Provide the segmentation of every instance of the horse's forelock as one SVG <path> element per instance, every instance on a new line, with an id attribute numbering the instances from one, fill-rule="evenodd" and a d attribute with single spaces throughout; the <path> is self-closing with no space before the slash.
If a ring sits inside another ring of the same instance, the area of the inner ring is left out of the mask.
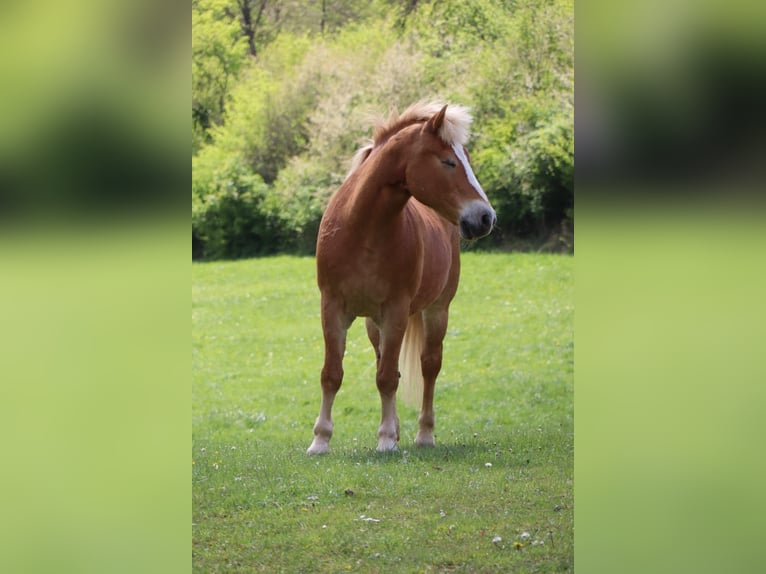
<path id="1" fill-rule="evenodd" d="M 400 115 L 394 109 L 391 113 L 388 120 L 377 124 L 374 135 L 374 144 L 376 145 L 387 139 L 393 134 L 410 125 L 427 121 L 436 114 L 447 104 L 445 119 L 438 134 L 444 142 L 449 145 L 457 144 L 462 145 L 466 144 L 470 135 L 470 127 L 472 120 L 469 110 L 464 106 L 437 101 L 425 102 L 421 101 L 410 106 Z"/>
<path id="2" fill-rule="evenodd" d="M 470 127 L 472 122 L 472 118 L 467 107 L 449 104 L 447 108 L 445 119 L 439 131 L 440 138 L 448 145 L 454 145 L 465 146 L 470 136 Z"/>

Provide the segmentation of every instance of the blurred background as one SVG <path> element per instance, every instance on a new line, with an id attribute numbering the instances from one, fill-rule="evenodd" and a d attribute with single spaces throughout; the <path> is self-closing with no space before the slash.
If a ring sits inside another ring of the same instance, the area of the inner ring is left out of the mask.
<path id="1" fill-rule="evenodd" d="M 668 2 L 580 2 L 576 14 L 576 135 L 577 237 L 575 355 L 576 439 L 576 569 L 585 572 L 753 572 L 760 569 L 758 539 L 764 528 L 762 436 L 766 430 L 760 413 L 766 401 L 762 344 L 766 337 L 766 276 L 763 214 L 766 71 L 766 6 L 761 2 L 674 1 Z"/>
<path id="2" fill-rule="evenodd" d="M 190 404 L 188 347 L 189 307 L 188 238 L 188 107 L 190 100 L 188 66 L 189 17 L 186 5 L 143 1 L 45 0 L 36 3 L 0 2 L 0 365 L 0 430 L 3 436 L 3 470 L 0 474 L 0 570 L 4 572 L 188 572 L 189 517 L 188 458 Z"/>
<path id="3" fill-rule="evenodd" d="M 0 68 L 3 79 L 0 101 L 2 120 L 0 135 L 0 220 L 5 225 L 44 214 L 56 222 L 66 224 L 68 218 L 94 212 L 97 218 L 114 216 L 126 209 L 146 212 L 181 204 L 178 181 L 188 176 L 188 166 L 177 154 L 186 132 L 181 103 L 188 100 L 188 72 L 179 65 L 187 55 L 188 21 L 167 4 L 144 1 L 104 3 L 87 0 L 35 3 L 5 2 L 0 10 Z"/>
<path id="4" fill-rule="evenodd" d="M 737 184 L 740 192 L 759 192 L 763 186 L 758 184 L 764 173 L 766 113 L 762 104 L 766 85 L 766 40 L 764 36 L 764 9 L 760 3 L 740 0 L 728 4 L 712 0 L 692 1 L 612 3 L 598 0 L 581 4 L 577 28 L 578 77 L 576 126 L 578 155 L 577 170 L 578 183 L 622 183 L 620 194 L 634 187 L 639 194 L 652 193 L 655 184 L 669 191 L 699 195 L 714 191 L 723 192 L 728 198 L 733 191 L 731 183 Z"/>

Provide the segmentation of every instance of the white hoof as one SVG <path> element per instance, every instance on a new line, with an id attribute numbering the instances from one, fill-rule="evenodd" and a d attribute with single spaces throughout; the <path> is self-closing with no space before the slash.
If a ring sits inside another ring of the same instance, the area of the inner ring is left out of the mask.
<path id="1" fill-rule="evenodd" d="M 397 450 L 397 443 L 395 439 L 386 437 L 379 437 L 377 448 L 376 447 L 377 452 L 393 452 Z"/>
<path id="2" fill-rule="evenodd" d="M 307 454 L 312 455 L 325 454 L 329 452 L 329 442 L 318 437 L 315 437 L 311 445 L 307 450 Z"/>

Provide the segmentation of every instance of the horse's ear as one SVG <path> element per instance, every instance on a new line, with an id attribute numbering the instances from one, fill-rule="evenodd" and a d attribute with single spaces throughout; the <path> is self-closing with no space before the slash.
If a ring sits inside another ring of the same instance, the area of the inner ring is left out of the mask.
<path id="1" fill-rule="evenodd" d="M 445 118 L 446 112 L 448 106 L 444 105 L 439 112 L 438 112 L 428 120 L 423 129 L 430 132 L 434 134 L 438 134 L 443 124 Z"/>

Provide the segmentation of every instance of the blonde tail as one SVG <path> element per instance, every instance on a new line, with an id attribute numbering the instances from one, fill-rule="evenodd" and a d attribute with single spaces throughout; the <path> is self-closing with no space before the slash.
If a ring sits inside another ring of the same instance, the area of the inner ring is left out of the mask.
<path id="1" fill-rule="evenodd" d="M 422 405 L 423 385 L 423 380 L 421 364 L 421 356 L 424 345 L 424 331 L 422 313 L 418 312 L 410 316 L 400 352 L 398 363 L 401 376 L 399 390 L 404 402 L 408 405 L 418 407 Z"/>

